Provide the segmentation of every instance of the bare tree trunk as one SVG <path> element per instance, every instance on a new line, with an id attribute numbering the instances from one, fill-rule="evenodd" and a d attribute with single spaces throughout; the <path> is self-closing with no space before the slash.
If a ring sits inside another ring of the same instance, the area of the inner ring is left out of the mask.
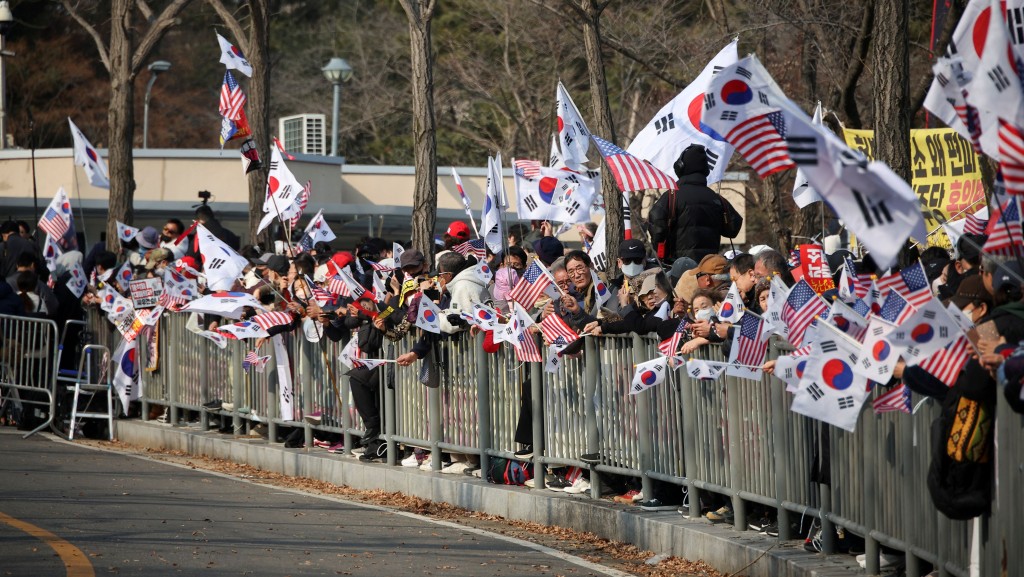
<path id="1" fill-rule="evenodd" d="M 118 239 L 116 222 L 133 223 L 133 197 L 135 188 L 133 160 L 134 106 L 134 76 L 131 65 L 133 48 L 132 15 L 133 3 L 129 0 L 113 0 L 111 10 L 111 32 L 109 46 L 111 89 L 111 97 L 108 109 L 108 128 L 110 180 L 109 209 L 106 234 L 108 239 Z M 108 247 L 116 250 L 117 244 L 108 242 Z"/>
<path id="2" fill-rule="evenodd" d="M 614 142 L 616 138 L 608 98 L 599 25 L 601 12 L 608 5 L 608 0 L 582 0 L 579 5 L 573 5 L 583 17 L 583 38 L 589 76 L 593 112 L 596 118 L 596 133 L 603 138 Z M 618 245 L 624 237 L 623 207 L 622 194 L 606 169 L 602 175 L 602 192 L 605 203 L 606 250 L 608 255 L 617 254 Z M 608 275 L 613 276 L 617 274 L 617 263 L 609 258 Z"/>
<path id="3" fill-rule="evenodd" d="M 270 26 L 268 0 L 249 0 L 250 15 L 248 45 L 245 55 L 253 69 L 253 74 L 249 82 L 248 107 L 248 118 L 253 140 L 259 152 L 263 167 L 250 173 L 248 177 L 249 201 L 249 216 L 247 234 L 250 243 L 256 244 L 258 225 L 263 215 L 261 210 L 266 194 L 266 186 L 269 170 L 270 142 L 270 93 L 271 61 L 269 57 Z"/>
<path id="4" fill-rule="evenodd" d="M 431 22 L 436 0 L 400 0 L 409 20 L 412 79 L 413 127 L 415 169 L 415 182 L 412 223 L 412 244 L 432 261 L 434 252 L 433 232 L 436 224 L 437 190 L 436 129 L 434 112 L 431 37 Z"/>
<path id="5" fill-rule="evenodd" d="M 876 158 L 888 164 L 898 176 L 909 182 L 911 177 L 910 156 L 910 129 L 911 107 L 909 91 L 908 17 L 909 0 L 891 0 L 877 4 L 874 33 L 874 118 Z"/>
<path id="6" fill-rule="evenodd" d="M 773 174 L 763 180 L 764 194 L 764 204 L 768 211 L 768 218 L 772 233 L 775 239 L 775 245 L 782 254 L 787 256 L 792 244 L 792 231 L 785 223 L 783 217 L 782 186 L 783 176 L 779 174 Z"/>

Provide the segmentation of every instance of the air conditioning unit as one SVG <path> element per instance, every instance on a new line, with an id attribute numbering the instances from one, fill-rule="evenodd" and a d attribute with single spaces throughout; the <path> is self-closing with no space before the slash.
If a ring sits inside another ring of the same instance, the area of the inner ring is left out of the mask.
<path id="1" fill-rule="evenodd" d="M 288 152 L 316 155 L 326 155 L 327 151 L 326 144 L 326 116 L 322 114 L 303 114 L 279 118 L 279 132 L 283 145 Z"/>

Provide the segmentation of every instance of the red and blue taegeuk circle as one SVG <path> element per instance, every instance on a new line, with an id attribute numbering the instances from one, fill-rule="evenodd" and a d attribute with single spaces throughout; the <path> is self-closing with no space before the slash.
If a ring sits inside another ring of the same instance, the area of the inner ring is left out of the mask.
<path id="1" fill-rule="evenodd" d="M 722 88 L 720 94 L 724 102 L 730 105 L 744 105 L 750 102 L 753 98 L 753 93 L 750 87 L 743 80 L 733 79 L 725 83 Z"/>
<path id="2" fill-rule="evenodd" d="M 853 382 L 853 372 L 850 366 L 845 362 L 839 359 L 831 359 L 826 361 L 822 368 L 822 380 L 830 387 L 837 390 L 844 390 L 850 387 Z"/>

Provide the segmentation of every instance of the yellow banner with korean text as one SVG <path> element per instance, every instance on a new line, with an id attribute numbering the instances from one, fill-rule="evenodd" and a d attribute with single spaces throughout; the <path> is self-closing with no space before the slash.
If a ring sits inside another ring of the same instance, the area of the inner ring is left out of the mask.
<path id="1" fill-rule="evenodd" d="M 941 230 L 941 223 L 964 218 L 968 212 L 980 209 L 986 202 L 980 167 L 976 153 L 968 142 L 950 128 L 937 129 L 911 129 L 911 162 L 912 178 L 911 185 L 918 197 L 926 227 L 930 234 L 927 245 L 950 247 L 949 239 Z M 847 145 L 862 152 L 870 158 L 874 159 L 874 131 L 847 129 L 843 131 Z"/>

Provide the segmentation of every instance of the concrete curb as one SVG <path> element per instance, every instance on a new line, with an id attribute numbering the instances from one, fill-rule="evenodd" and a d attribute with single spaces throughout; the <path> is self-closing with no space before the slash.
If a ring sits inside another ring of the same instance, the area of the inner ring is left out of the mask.
<path id="1" fill-rule="evenodd" d="M 608 539 L 634 544 L 643 549 L 693 560 L 703 560 L 724 573 L 733 573 L 754 561 L 742 574 L 752 577 L 837 577 L 864 574 L 852 556 L 812 554 L 804 550 L 799 540 L 778 544 L 774 539 L 751 532 L 739 532 L 730 527 L 712 524 L 702 520 L 687 520 L 675 512 L 644 512 L 637 508 L 555 492 L 491 484 L 465 475 L 444 475 L 412 469 L 365 462 L 319 450 L 291 449 L 259 439 L 237 438 L 220 434 L 150 422 L 124 420 L 115 422 L 116 438 L 131 445 L 181 451 L 195 455 L 223 459 L 286 475 L 304 477 L 360 489 L 383 489 L 512 519 L 566 527 L 593 533 Z"/>

